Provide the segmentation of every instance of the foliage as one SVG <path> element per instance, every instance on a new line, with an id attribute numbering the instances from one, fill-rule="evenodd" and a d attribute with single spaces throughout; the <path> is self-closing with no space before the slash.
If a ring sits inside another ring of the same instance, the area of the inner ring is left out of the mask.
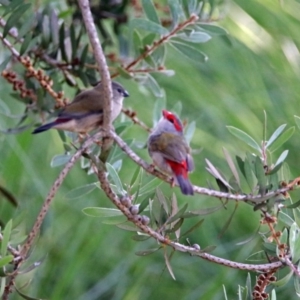
<path id="1" fill-rule="evenodd" d="M 298 22 L 292 10 L 299 3 L 287 4 L 282 8 L 277 4 L 259 1 L 251 5 L 243 0 L 230 3 L 232 10 L 225 15 L 224 3 L 192 0 L 148 1 L 121 1 L 118 5 L 105 0 L 103 5 L 92 3 L 92 11 L 110 71 L 111 76 L 130 88 L 132 103 L 124 104 L 136 109 L 127 109 L 113 126 L 124 147 L 116 140 L 105 166 L 109 186 L 115 194 L 114 207 L 106 200 L 105 189 L 95 170 L 102 171 L 103 165 L 98 159 L 101 150 L 97 144 L 89 145 L 87 152 L 77 154 L 82 145 L 74 134 L 60 133 L 60 144 L 56 147 L 58 138 L 35 141 L 27 132 L 33 126 L 53 117 L 57 108 L 61 107 L 82 88 L 95 84 L 99 79 L 96 62 L 81 17 L 80 9 L 76 1 L 67 1 L 67 6 L 54 2 L 37 7 L 22 0 L 1 1 L 1 66 L 3 85 L 10 100 L 0 96 L 0 104 L 4 121 L 0 121 L 3 143 L 16 153 L 13 157 L 7 147 L 2 146 L 3 166 L 11 170 L 10 174 L 3 173 L 0 190 L 7 202 L 3 203 L 1 246 L 1 292 L 6 298 L 13 287 L 9 282 L 14 268 L 18 270 L 15 286 L 17 294 L 28 299 L 31 294 L 51 299 L 59 298 L 72 285 L 72 295 L 81 299 L 105 298 L 161 298 L 173 289 L 174 297 L 210 299 L 216 297 L 230 299 L 238 292 L 238 299 L 276 298 L 276 294 L 291 297 L 299 294 L 299 204 L 297 191 L 289 192 L 299 186 L 295 137 L 298 133 L 293 123 L 299 128 L 299 118 L 289 105 L 298 94 L 297 72 L 292 53 L 298 44 L 295 32 Z M 139 164 L 129 154 L 134 150 L 141 158 L 147 158 L 145 144 L 150 124 L 156 125 L 163 108 L 168 107 L 185 120 L 185 135 L 193 149 L 197 170 L 191 177 L 198 195 L 187 199 L 161 182 L 171 180 L 145 163 Z M 24 247 L 28 231 L 41 205 L 40 198 L 45 198 L 49 185 L 57 176 L 56 167 L 66 167 L 75 154 L 80 160 L 80 167 L 71 171 L 71 178 L 64 180 L 58 196 L 64 195 L 64 200 L 51 206 L 39 239 L 35 240 L 35 247 L 23 264 L 17 245 Z M 264 30 L 260 36 L 244 38 L 238 19 L 246 14 L 257 22 L 252 28 Z M 224 259 L 225 267 L 211 265 L 222 257 L 230 258 L 238 269 L 247 269 L 252 275 L 235 270 L 223 277 L 231 262 Z M 163 277 L 165 291 L 155 288 L 157 275 L 164 271 L 163 258 L 168 272 L 175 282 L 169 282 Z M 28 216 L 23 214 L 30 200 L 34 200 L 34 209 Z M 57 283 L 57 273 L 67 270 L 61 281 Z M 191 257 L 174 255 L 180 251 L 191 253 Z M 189 287 L 181 292 L 178 287 L 181 282 Z M 270 26 L 274 19 L 285 26 Z M 214 275 L 214 282 L 208 282 L 206 274 Z M 131 258 L 132 252 L 148 258 Z M 135 271 L 141 276 L 124 278 Z M 12 203 L 22 207 L 13 213 Z M 99 282 L 99 268 L 105 274 Z M 91 273 L 89 278 L 83 278 L 87 269 Z M 229 279 L 241 274 L 238 282 Z M 240 261 L 250 261 L 248 269 Z M 263 271 L 256 279 L 253 271 Z M 278 41 L 277 36 L 285 37 L 285 41 Z M 205 283 L 199 287 L 200 277 Z M 187 271 L 193 275 L 184 278 Z M 217 234 L 223 241 L 218 244 Z M 82 197 L 86 201 L 74 202 Z"/>

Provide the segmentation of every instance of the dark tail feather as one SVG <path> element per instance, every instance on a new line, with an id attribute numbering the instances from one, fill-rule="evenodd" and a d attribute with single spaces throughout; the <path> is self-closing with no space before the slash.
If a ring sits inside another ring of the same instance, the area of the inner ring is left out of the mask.
<path id="1" fill-rule="evenodd" d="M 51 122 L 51 123 L 46 124 L 39 127 L 35 129 L 32 133 L 32 134 L 36 134 L 47 130 L 51 128 L 55 125 L 55 122 Z"/>
<path id="2" fill-rule="evenodd" d="M 181 191 L 184 195 L 194 195 L 193 187 L 188 178 L 185 178 L 181 175 L 177 175 L 176 178 L 180 187 Z"/>

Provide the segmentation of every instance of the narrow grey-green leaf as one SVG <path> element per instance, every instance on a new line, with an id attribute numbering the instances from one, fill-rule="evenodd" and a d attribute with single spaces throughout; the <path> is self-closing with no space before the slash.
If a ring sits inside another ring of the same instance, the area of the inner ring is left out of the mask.
<path id="1" fill-rule="evenodd" d="M 280 135 L 283 131 L 286 126 L 286 124 L 282 124 L 284 125 L 279 126 L 272 135 L 268 141 L 265 147 L 268 148 Z"/>
<path id="2" fill-rule="evenodd" d="M 294 118 L 297 126 L 300 130 L 300 117 L 295 115 L 294 116 Z"/>
<path id="3" fill-rule="evenodd" d="M 137 18 L 136 19 L 132 19 L 130 22 L 130 26 L 134 29 L 137 28 L 147 31 L 159 34 L 160 35 L 166 35 L 170 32 L 167 29 L 160 25 L 156 23 L 149 20 Z"/>
<path id="4" fill-rule="evenodd" d="M 25 3 L 16 8 L 7 20 L 3 30 L 3 38 L 5 38 L 11 28 L 17 24 L 22 16 L 28 9 L 31 5 L 30 3 Z"/>
<path id="5" fill-rule="evenodd" d="M 287 275 L 280 279 L 275 282 L 272 282 L 272 285 L 276 287 L 281 287 L 287 284 L 291 278 L 294 273 L 293 271 L 290 271 Z"/>
<path id="6" fill-rule="evenodd" d="M 271 153 L 275 151 L 280 147 L 288 140 L 289 140 L 294 133 L 295 132 L 295 128 L 294 126 L 288 129 L 279 136 L 272 144 L 269 148 L 269 149 Z"/>
<path id="7" fill-rule="evenodd" d="M 211 38 L 212 37 L 208 34 L 204 32 L 193 32 L 189 34 L 188 34 L 181 32 L 182 33 L 178 33 L 175 37 L 179 38 L 182 40 L 194 43 L 204 43 L 210 40 Z"/>
<path id="8" fill-rule="evenodd" d="M 94 217 L 99 217 L 104 218 L 108 217 L 121 216 L 122 214 L 122 212 L 118 209 L 109 208 L 99 207 L 87 207 L 82 210 L 86 215 Z"/>
<path id="9" fill-rule="evenodd" d="M 171 45 L 182 54 L 187 58 L 188 58 L 194 62 L 204 63 L 205 62 L 208 60 L 208 57 L 202 52 L 197 49 L 186 44 L 181 43 L 172 40 L 170 44 Z"/>
<path id="10" fill-rule="evenodd" d="M 141 256 L 145 256 L 153 253 L 162 248 L 160 247 L 156 247 L 158 248 L 155 248 L 144 250 L 139 251 L 135 252 L 136 255 Z"/>
<path id="11" fill-rule="evenodd" d="M 197 216 L 202 216 L 212 214 L 212 213 L 217 211 L 224 207 L 224 205 L 220 205 L 220 206 L 206 208 L 197 210 L 189 211 L 185 212 L 182 216 L 182 218 L 189 218 Z"/>
<path id="12" fill-rule="evenodd" d="M 76 188 L 66 193 L 65 196 L 66 199 L 76 199 L 86 195 L 93 191 L 97 186 L 97 183 L 90 183 L 92 184 L 87 184 L 83 186 L 79 187 Z"/>
<path id="13" fill-rule="evenodd" d="M 146 82 L 145 83 L 145 84 L 151 91 L 153 93 L 155 97 L 161 98 L 165 95 L 164 94 L 162 90 L 156 80 L 149 74 L 148 73 L 148 77 Z"/>
<path id="14" fill-rule="evenodd" d="M 165 197 L 161 190 L 158 187 L 156 190 L 156 196 L 159 201 L 167 214 L 169 214 L 169 210 L 170 210 L 169 206 Z"/>
<path id="15" fill-rule="evenodd" d="M 189 145 L 193 137 L 194 133 L 196 129 L 196 123 L 197 122 L 193 121 L 189 123 L 185 130 L 185 134 L 184 135 L 186 140 Z"/>
<path id="16" fill-rule="evenodd" d="M 263 195 L 266 193 L 267 177 L 266 177 L 264 169 L 263 164 L 260 157 L 258 156 L 257 155 L 255 162 L 255 174 L 258 182 L 259 188 L 259 193 Z"/>
<path id="17" fill-rule="evenodd" d="M 50 165 L 53 168 L 59 166 L 64 165 L 70 160 L 71 156 L 72 155 L 66 154 L 62 154 L 64 155 L 57 155 L 52 158 Z"/>
<path id="18" fill-rule="evenodd" d="M 206 168 L 215 178 L 220 180 L 225 186 L 231 189 L 232 189 L 232 188 L 228 182 L 223 178 L 219 172 L 208 159 L 205 159 L 206 162 L 208 166 L 208 168 Z"/>
<path id="19" fill-rule="evenodd" d="M 168 5 L 171 13 L 172 19 L 172 26 L 173 28 L 179 24 L 180 19 L 184 17 L 184 13 L 182 9 L 182 7 L 178 0 L 168 0 Z"/>
<path id="20" fill-rule="evenodd" d="M 295 263 L 300 260 L 300 230 L 296 223 L 294 222 L 290 228 L 289 237 L 289 242 L 292 259 L 292 262 Z"/>
<path id="21" fill-rule="evenodd" d="M 210 34 L 216 36 L 222 35 L 226 35 L 229 33 L 223 28 L 215 25 L 209 24 L 200 24 L 197 26 L 200 30 L 204 30 Z"/>
<path id="22" fill-rule="evenodd" d="M 168 270 L 170 274 L 174 281 L 175 280 L 176 280 L 175 276 L 172 269 L 168 255 L 166 248 L 165 247 L 164 256 L 166 265 Z"/>
<path id="23" fill-rule="evenodd" d="M 278 165 L 284 162 L 289 152 L 289 150 L 284 150 L 286 151 L 283 151 L 279 158 L 277 160 L 274 166 L 274 168 Z"/>
<path id="24" fill-rule="evenodd" d="M 4 267 L 5 266 L 11 262 L 13 261 L 14 257 L 13 255 L 6 255 L 8 256 L 1 257 L 0 260 L 0 268 Z"/>
<path id="25" fill-rule="evenodd" d="M 24 299 L 29 300 L 47 300 L 45 299 L 32 297 L 27 295 L 23 293 L 14 286 L 14 287 L 19 295 Z"/>
<path id="26" fill-rule="evenodd" d="M 156 12 L 156 10 L 152 1 L 153 0 L 142 0 L 142 3 L 143 9 L 146 15 L 149 20 L 155 23 L 160 24 L 160 21 Z"/>
<path id="27" fill-rule="evenodd" d="M 235 127 L 231 126 L 226 126 L 230 133 L 232 134 L 250 146 L 256 150 L 260 153 L 261 153 L 261 148 L 253 138 L 243 131 Z"/>
<path id="28" fill-rule="evenodd" d="M 123 195 L 125 194 L 125 192 L 123 188 L 123 186 L 118 174 L 115 169 L 111 164 L 107 163 L 106 162 L 106 167 L 109 174 L 109 175 L 116 186 L 119 193 Z"/>
<path id="29" fill-rule="evenodd" d="M 154 104 L 153 115 L 153 127 L 155 127 L 155 126 L 161 118 L 162 116 L 162 110 L 165 109 L 166 105 L 166 101 L 165 98 L 160 98 L 159 100 L 158 98 Z"/>
<path id="30" fill-rule="evenodd" d="M 204 221 L 204 219 L 202 219 L 199 221 L 194 225 L 186 231 L 179 237 L 183 238 L 182 237 L 187 235 L 189 234 L 200 227 Z"/>
<path id="31" fill-rule="evenodd" d="M 9 220 L 6 225 L 3 231 L 3 237 L 1 243 L 1 255 L 2 257 L 6 256 L 7 251 L 7 247 L 10 239 L 12 227 L 12 220 Z"/>
<path id="32" fill-rule="evenodd" d="M 167 222 L 165 223 L 168 224 L 169 224 L 182 217 L 186 210 L 188 206 L 187 202 L 183 207 L 179 209 L 179 210 L 176 214 L 169 218 Z"/>
<path id="33" fill-rule="evenodd" d="M 253 172 L 252 166 L 251 165 L 251 161 L 250 163 L 249 159 L 245 159 L 244 165 L 245 175 L 246 180 L 250 188 L 250 189 L 252 193 L 257 183 L 257 180 Z"/>
<path id="34" fill-rule="evenodd" d="M 291 227 L 293 225 L 294 221 L 290 216 L 285 213 L 281 211 L 280 211 L 278 215 L 280 221 L 282 221 L 286 226 Z"/>
<path id="35" fill-rule="evenodd" d="M 148 183 L 147 183 L 141 187 L 140 192 L 140 196 L 153 191 L 157 187 L 162 183 L 162 182 L 163 181 L 158 178 L 153 178 L 153 179 L 148 181 Z"/>
<path id="36" fill-rule="evenodd" d="M 223 147 L 223 152 L 230 169 L 239 187 L 240 187 L 240 180 L 238 172 L 232 159 L 227 150 Z"/>

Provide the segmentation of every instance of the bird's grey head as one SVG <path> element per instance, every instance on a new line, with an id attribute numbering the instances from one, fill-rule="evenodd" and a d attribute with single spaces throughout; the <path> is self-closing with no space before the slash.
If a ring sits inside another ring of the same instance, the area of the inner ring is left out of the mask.
<path id="1" fill-rule="evenodd" d="M 128 97 L 129 95 L 129 94 L 124 88 L 122 85 L 116 82 L 112 81 L 112 88 L 114 97 Z"/>

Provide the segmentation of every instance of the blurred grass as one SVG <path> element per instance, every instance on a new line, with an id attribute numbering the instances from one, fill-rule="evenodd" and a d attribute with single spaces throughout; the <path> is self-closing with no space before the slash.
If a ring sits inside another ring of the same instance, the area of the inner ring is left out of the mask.
<path id="1" fill-rule="evenodd" d="M 167 67 L 176 71 L 175 77 L 155 76 L 167 94 L 167 107 L 171 108 L 178 100 L 183 102 L 182 118 L 196 121 L 197 127 L 191 146 L 196 149 L 203 147 L 203 151 L 195 156 L 196 170 L 191 176 L 192 183 L 206 187 L 206 180 L 213 180 L 205 170 L 204 159 L 207 158 L 226 173 L 227 166 L 222 153 L 222 146 L 226 147 L 232 155 L 241 155 L 249 149 L 228 132 L 226 125 L 236 126 L 253 136 L 259 143 L 262 139 L 263 111 L 267 111 L 269 136 L 280 124 L 286 123 L 290 126 L 295 126 L 293 114 L 298 114 L 300 88 L 299 81 L 299 21 L 293 15 L 293 10 L 300 7 L 296 1 L 285 2 L 236 0 L 227 2 L 226 10 L 229 14 L 219 23 L 230 32 L 231 46 L 221 37 L 214 37 L 209 43 L 201 45 L 201 50 L 209 55 L 207 64 L 196 64 L 181 57 L 169 48 Z M 247 273 L 219 266 L 182 253 L 175 253 L 171 263 L 177 280 L 173 281 L 165 267 L 162 251 L 143 257 L 135 256 L 136 251 L 157 246 L 156 242 L 151 240 L 141 243 L 133 241 L 130 233 L 102 223 L 100 219 L 88 217 L 81 212 L 82 208 L 89 206 L 112 206 L 101 191 L 97 189 L 81 199 L 67 200 L 64 195 L 75 188 L 96 181 L 95 176 L 87 176 L 77 163 L 65 181 L 55 199 L 30 258 L 31 262 L 45 258 L 44 263 L 30 274 L 18 276 L 17 286 L 22 287 L 32 277 L 32 282 L 23 290 L 34 296 L 51 299 L 209 299 L 224 299 L 222 285 L 225 285 L 230 299 L 236 299 L 238 285 L 245 285 Z M 50 168 L 50 161 L 54 155 L 64 153 L 57 131 L 50 131 L 33 137 L 29 131 L 16 135 L 1 134 L 0 183 L 13 193 L 20 203 L 17 211 L 1 197 L 0 219 L 5 222 L 20 215 L 24 222 L 18 226 L 19 234 L 29 231 L 45 197 L 61 168 Z M 259 223 L 259 212 L 253 212 L 252 207 L 241 202 L 229 228 L 222 237 L 218 236 L 234 208 L 235 203 L 229 203 L 226 209 L 205 217 L 203 225 L 188 237 L 191 243 L 197 243 L 203 248 L 209 245 L 217 245 L 214 254 L 244 263 L 247 257 L 258 249 L 261 242 L 258 236 L 246 245 L 237 246 L 236 243 L 248 237 L 256 231 Z M 151 93 L 142 92 L 134 81 L 122 81 L 130 93 L 130 98 L 126 99 L 125 105 L 134 109 L 146 124 L 152 125 L 151 111 L 156 100 Z M 219 201 L 202 195 L 187 198 L 163 183 L 162 188 L 168 196 L 175 191 L 181 204 L 188 201 L 190 210 L 219 205 Z M 298 175 L 298 148 L 299 132 L 297 129 L 292 139 L 273 155 L 277 156 L 285 149 L 290 149 L 288 160 L 293 177 Z M 14 114 L 22 113 L 22 105 L 10 97 L 10 87 L 0 77 L 0 98 Z M 124 138 L 133 138 L 144 143 L 148 135 L 136 126 L 125 131 Z M 120 176 L 126 183 L 135 169 L 134 164 L 128 159 L 124 159 Z M 291 284 L 278 290 L 277 299 L 292 299 L 294 293 Z M 15 125 L 15 120 L 1 116 L 0 123 L 2 129 Z M 183 232 L 195 223 L 197 219 L 187 219 L 183 226 Z M 133 149 L 144 158 L 150 162 L 146 149 Z M 20 299 L 15 294 L 11 299 Z"/>

